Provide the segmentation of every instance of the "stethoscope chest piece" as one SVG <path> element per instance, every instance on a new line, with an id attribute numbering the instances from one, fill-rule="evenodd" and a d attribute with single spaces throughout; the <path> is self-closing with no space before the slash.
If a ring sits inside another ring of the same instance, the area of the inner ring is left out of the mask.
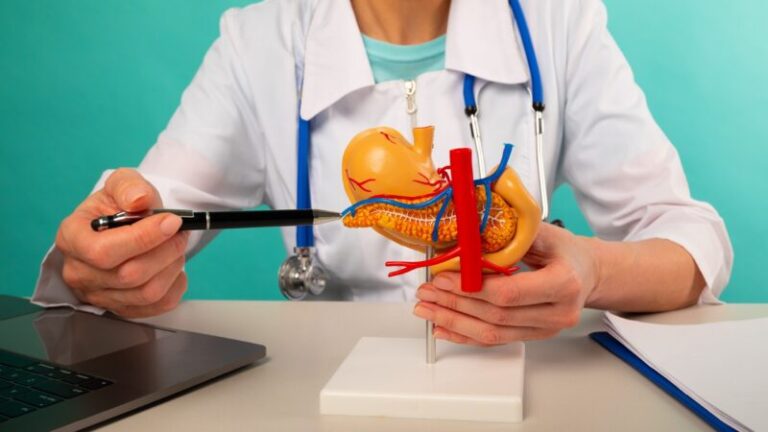
<path id="1" fill-rule="evenodd" d="M 324 292 L 328 275 L 322 267 L 313 263 L 312 250 L 308 247 L 295 247 L 294 254 L 286 259 L 281 266 L 278 273 L 278 280 L 281 292 L 284 297 L 290 300 L 303 300 L 309 292 L 314 295 L 319 295 Z"/>

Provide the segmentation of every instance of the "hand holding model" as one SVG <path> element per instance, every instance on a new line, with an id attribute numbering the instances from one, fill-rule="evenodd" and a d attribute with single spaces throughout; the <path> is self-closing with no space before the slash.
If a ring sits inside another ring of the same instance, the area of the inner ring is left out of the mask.
<path id="1" fill-rule="evenodd" d="M 64 259 L 62 275 L 65 282 L 80 301 L 104 308 L 125 317 L 138 317 L 156 315 L 174 308 L 180 300 L 187 287 L 187 277 L 183 270 L 188 233 L 178 231 L 182 221 L 178 216 L 166 213 L 150 216 L 134 224 L 102 232 L 94 232 L 91 227 L 91 221 L 99 216 L 124 211 L 139 212 L 163 206 L 157 190 L 134 170 L 120 169 L 111 174 L 103 188 L 90 196 L 77 207 L 75 211 L 62 222 L 56 237 L 56 247 L 62 252 Z"/>
<path id="2" fill-rule="evenodd" d="M 564 230 L 550 226 L 540 226 L 541 211 L 513 170 L 507 166 L 512 146 L 507 146 L 499 166 L 491 176 L 472 181 L 471 165 L 461 174 L 452 154 L 452 165 L 436 171 L 432 162 L 432 128 L 414 128 L 414 144 L 410 145 L 398 132 L 388 128 L 373 128 L 358 134 L 347 147 L 342 165 L 345 189 L 353 205 L 346 211 L 345 224 L 352 227 L 372 227 L 381 234 L 399 243 L 418 250 L 431 245 L 437 252 L 437 258 L 419 263 L 386 263 L 404 267 L 389 274 L 394 276 L 428 264 L 436 279 L 419 287 L 417 297 L 422 301 L 415 307 L 415 314 L 436 324 L 434 336 L 460 343 L 494 345 L 519 340 L 550 337 L 564 327 L 575 325 L 589 288 L 595 285 L 593 260 L 580 239 Z M 463 250 L 466 238 L 475 236 L 481 243 L 479 261 L 486 274 L 469 289 L 462 286 L 462 273 L 479 271 L 479 267 L 471 265 Z M 462 233 L 460 222 L 462 205 L 468 206 L 478 217 L 469 229 Z M 459 199 L 461 176 L 474 193 L 463 205 Z M 522 258 L 534 271 L 515 275 L 513 266 Z"/>
<path id="3" fill-rule="evenodd" d="M 586 301 L 597 284 L 599 271 L 593 249 L 589 244 L 593 239 L 577 236 L 564 229 L 548 224 L 542 224 L 535 240 L 522 260 L 533 270 L 509 275 L 486 275 L 481 291 L 476 293 L 461 291 L 460 273 L 446 272 L 438 274 L 432 282 L 423 284 L 418 290 L 416 296 L 420 301 L 413 310 L 416 315 L 435 322 L 435 337 L 455 342 L 479 345 L 498 345 L 520 340 L 544 339 L 554 336 L 562 330 L 576 325 Z"/>

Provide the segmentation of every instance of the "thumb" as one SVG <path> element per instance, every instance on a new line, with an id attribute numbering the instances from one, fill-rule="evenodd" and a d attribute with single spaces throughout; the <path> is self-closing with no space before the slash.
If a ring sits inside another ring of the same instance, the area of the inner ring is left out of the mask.
<path id="1" fill-rule="evenodd" d="M 535 239 L 527 253 L 523 258 L 523 262 L 533 268 L 538 268 L 555 259 L 558 254 L 562 241 L 569 233 L 563 229 L 548 223 L 541 223 Z"/>
<path id="2" fill-rule="evenodd" d="M 162 202 L 156 189 L 136 171 L 131 169 L 122 168 L 117 170 L 109 176 L 104 187 L 104 191 L 115 203 L 118 208 L 122 210 L 134 212 L 143 211 L 152 208 L 158 208 L 162 207 Z"/>

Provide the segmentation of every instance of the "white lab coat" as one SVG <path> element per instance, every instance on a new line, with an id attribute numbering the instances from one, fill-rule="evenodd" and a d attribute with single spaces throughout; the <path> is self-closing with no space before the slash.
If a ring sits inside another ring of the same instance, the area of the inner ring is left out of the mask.
<path id="1" fill-rule="evenodd" d="M 297 83 L 303 74 L 301 117 L 312 120 L 311 193 L 315 208 L 339 210 L 349 205 L 343 189 L 340 165 L 345 145 L 360 130 L 385 124 L 411 135 L 402 80 L 375 84 L 350 2 L 342 0 L 268 0 L 252 6 L 227 11 L 221 19 L 221 33 L 183 97 L 180 106 L 138 169 L 160 190 L 166 208 L 235 209 L 267 204 L 275 208 L 296 207 L 296 147 Z M 678 154 L 653 119 L 628 64 L 606 28 L 606 11 L 600 0 L 522 0 L 540 65 L 546 102 L 544 154 L 549 194 L 560 184 L 569 182 L 595 235 L 610 240 L 669 239 L 682 245 L 694 257 L 708 285 L 700 301 L 713 303 L 731 276 L 732 250 L 723 222 L 711 205 L 691 199 Z M 436 126 L 434 159 L 437 166 L 447 165 L 449 148 L 472 145 L 461 94 L 463 73 L 475 74 L 481 128 L 489 167 L 499 162 L 503 142 L 516 144 L 511 163 L 535 198 L 541 194 L 537 183 L 527 62 L 506 0 L 452 0 L 447 30 L 445 70 L 426 73 L 416 79 L 417 124 Z M 385 260 L 420 260 L 423 256 L 383 238 L 370 229 L 346 229 L 340 224 L 326 224 L 315 228 L 319 259 L 333 277 L 327 298 L 379 301 L 412 301 L 423 272 L 388 279 Z M 55 249 L 46 257 L 33 299 L 41 304 L 78 304 L 60 279 L 61 256 Z M 281 231 L 288 251 L 294 247 L 294 229 Z M 208 239 L 198 233 L 191 239 L 190 248 L 198 247 Z"/>

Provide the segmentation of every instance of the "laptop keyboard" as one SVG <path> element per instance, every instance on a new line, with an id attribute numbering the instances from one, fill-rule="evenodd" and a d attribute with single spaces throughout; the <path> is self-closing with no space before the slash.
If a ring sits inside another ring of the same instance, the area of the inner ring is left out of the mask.
<path id="1" fill-rule="evenodd" d="M 36 411 L 59 402 L 97 390 L 112 384 L 107 380 L 79 373 L 0 349 L 0 422 Z"/>

